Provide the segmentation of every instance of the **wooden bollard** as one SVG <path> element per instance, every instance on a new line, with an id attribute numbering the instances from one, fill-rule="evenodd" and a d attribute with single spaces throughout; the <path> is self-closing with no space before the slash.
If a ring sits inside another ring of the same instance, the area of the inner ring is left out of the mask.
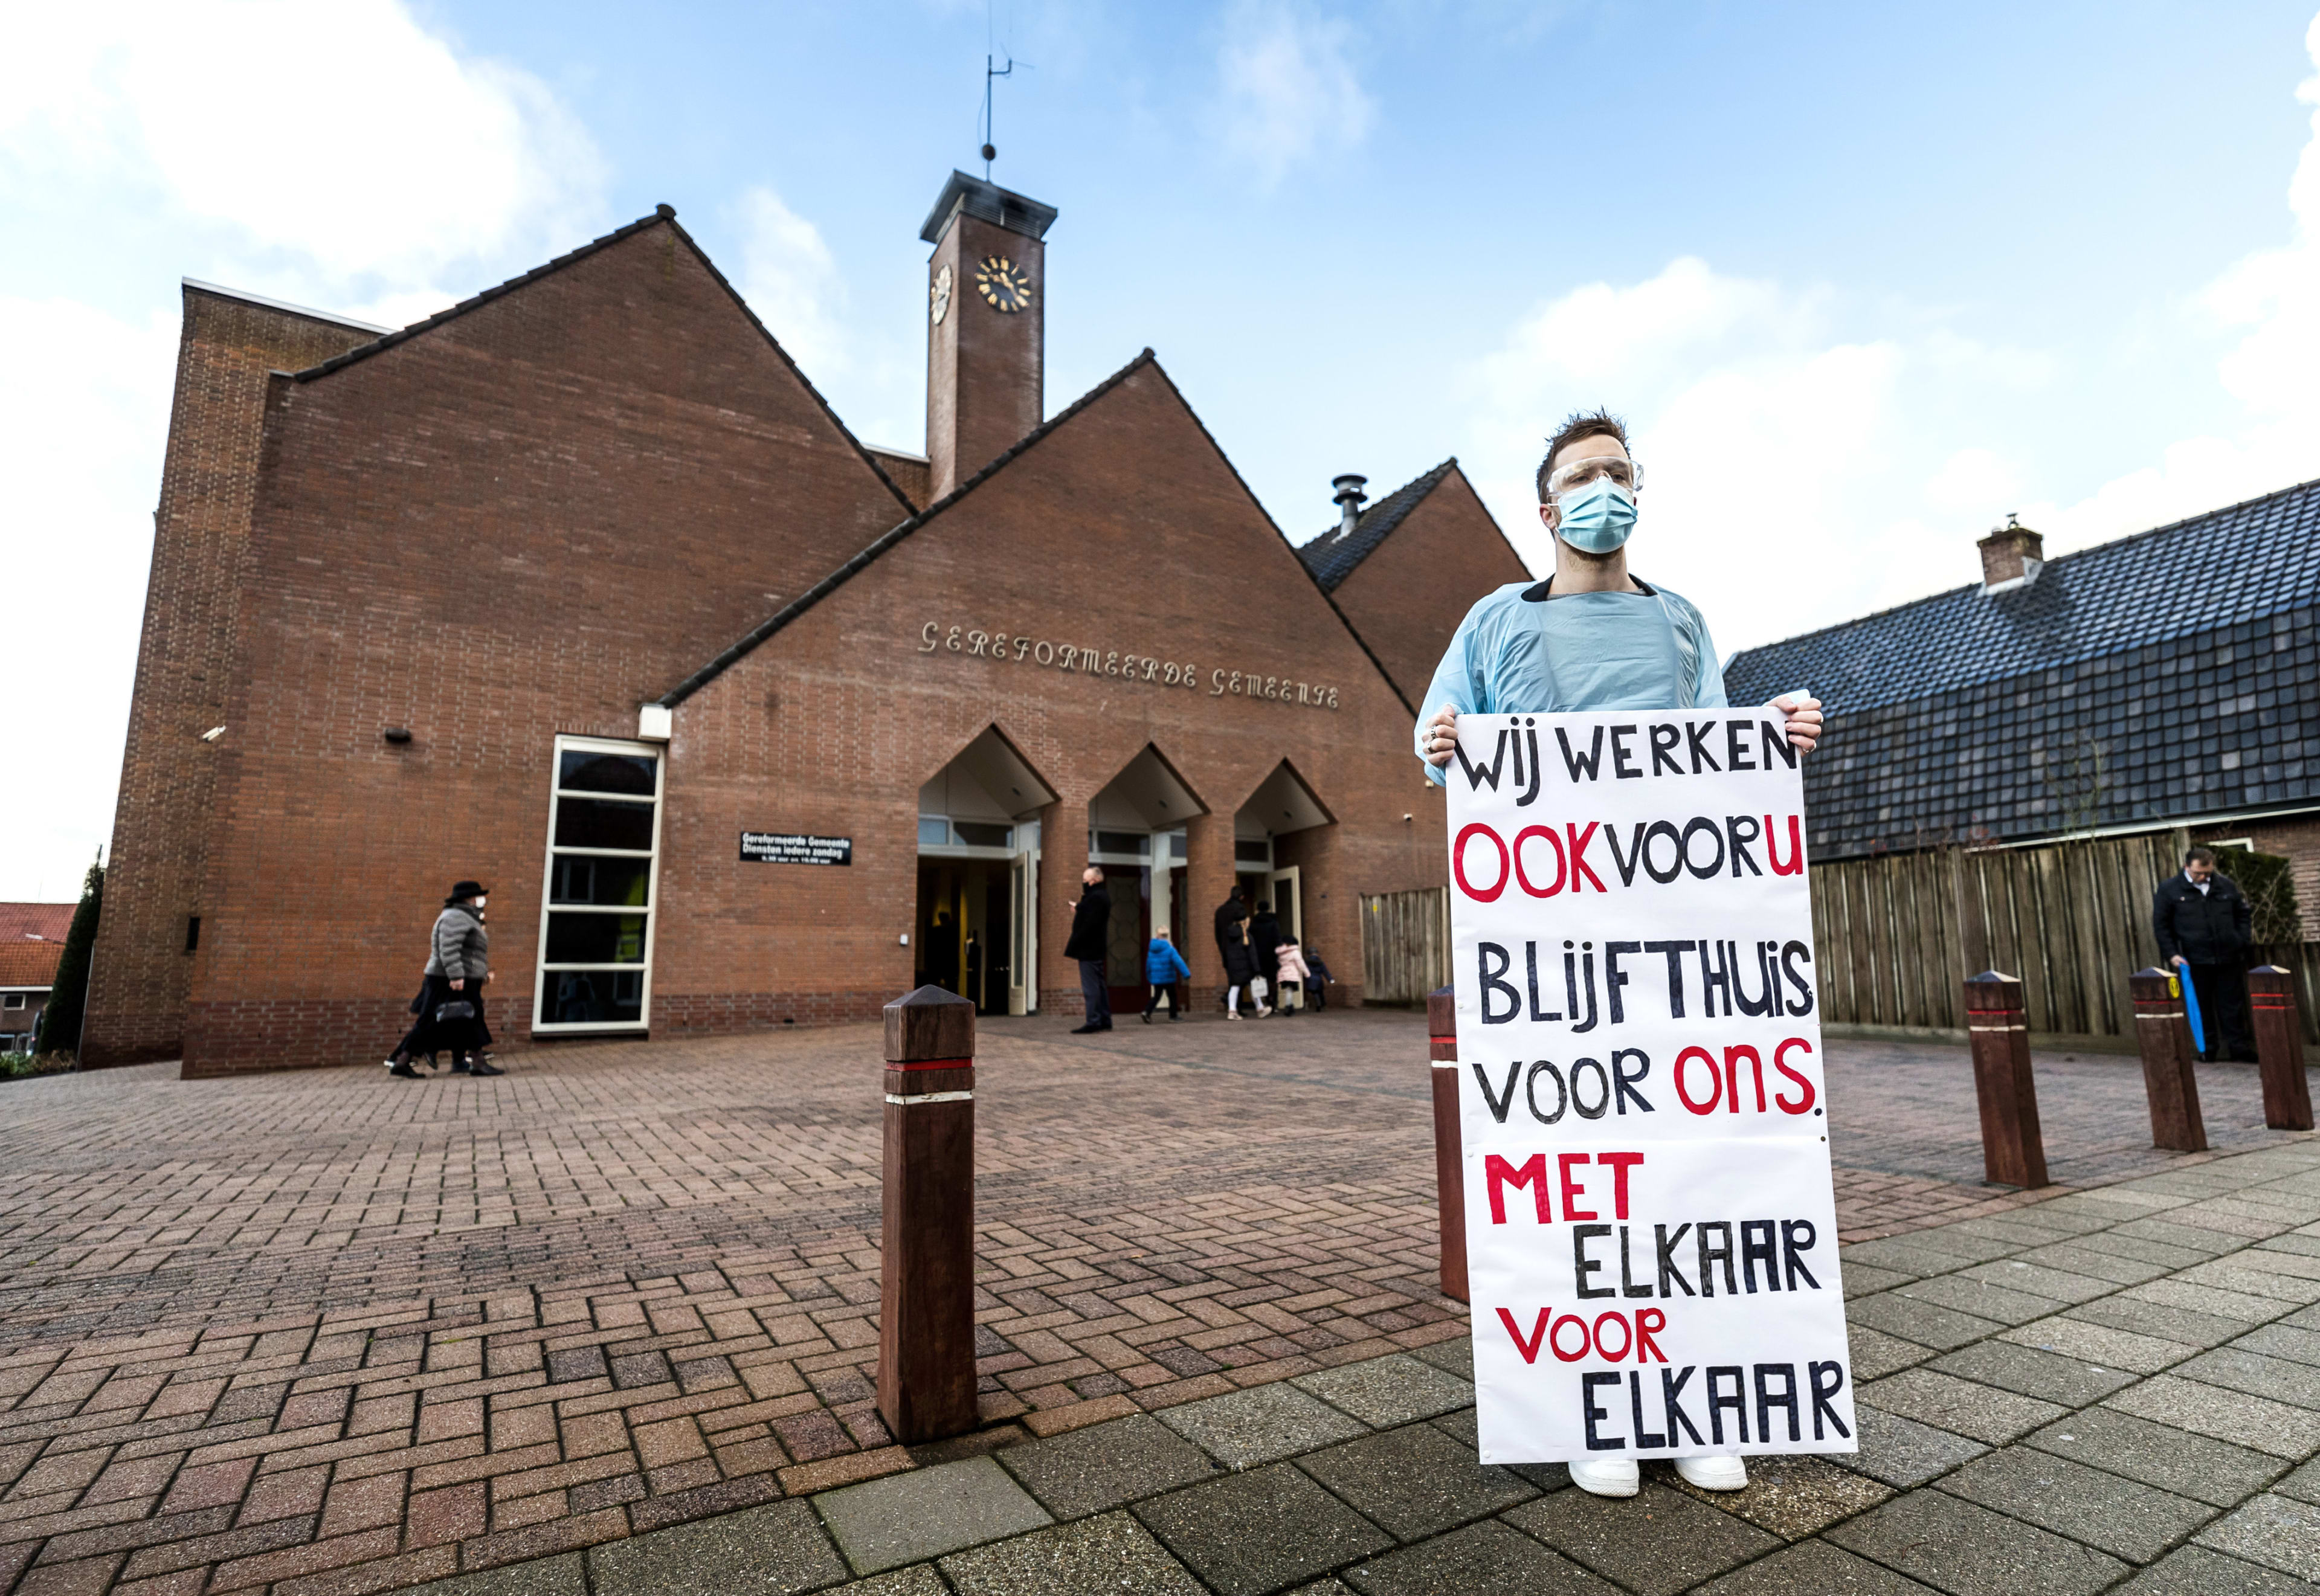
<path id="1" fill-rule="evenodd" d="M 1987 1179 L 2026 1188 L 2044 1187 L 2049 1181 L 2027 1038 L 2022 984 L 2018 978 L 1991 970 L 1966 979 L 1963 985 L 1985 1160 Z"/>
<path id="2" fill-rule="evenodd" d="M 1436 1173 L 1441 1292 L 1460 1302 L 1469 1301 L 1463 1187 L 1463 1155 L 1460 1117 L 1455 988 L 1446 985 L 1429 993 L 1427 1005 Z"/>
<path id="3" fill-rule="evenodd" d="M 2178 976 L 2158 967 L 2148 967 L 2130 976 L 2130 988 L 2135 1017 L 2136 1035 L 2144 1075 L 2154 1147 L 2180 1151 L 2205 1151 L 2207 1147 L 2193 1064 L 2195 1056 Z"/>
<path id="4" fill-rule="evenodd" d="M 974 1003 L 929 984 L 885 1006 L 883 1242 L 877 1410 L 896 1443 L 913 1444 L 960 1434 L 979 1425 L 974 1326 Z"/>
<path id="5" fill-rule="evenodd" d="M 2267 965 L 2248 972 L 2249 996 L 2267 1125 L 2271 1129 L 2311 1130 L 2315 1125 L 2304 1058 L 2303 1038 L 2292 972 L 2279 966 Z"/>

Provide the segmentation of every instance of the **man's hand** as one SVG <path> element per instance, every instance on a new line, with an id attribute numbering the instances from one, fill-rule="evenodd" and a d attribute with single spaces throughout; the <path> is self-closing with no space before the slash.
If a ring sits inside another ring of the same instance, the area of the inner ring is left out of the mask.
<path id="1" fill-rule="evenodd" d="M 2186 957 L 2180 954 L 2172 957 L 2170 962 L 2172 966 L 2188 969 L 2189 962 Z"/>
<path id="2" fill-rule="evenodd" d="M 450 990 L 457 992 L 463 991 L 466 984 L 464 979 L 453 979 L 449 984 Z"/>
<path id="3" fill-rule="evenodd" d="M 1789 740 L 1799 752 L 1809 753 L 1816 748 L 1823 731 L 1823 716 L 1820 707 L 1821 701 L 1808 694 L 1789 694 L 1774 698 L 1770 705 L 1786 714 L 1786 729 Z"/>
<path id="4" fill-rule="evenodd" d="M 1424 743 L 1426 762 L 1437 767 L 1445 767 L 1450 762 L 1456 739 L 1455 729 L 1458 712 L 1455 706 L 1446 705 L 1427 723 Z"/>

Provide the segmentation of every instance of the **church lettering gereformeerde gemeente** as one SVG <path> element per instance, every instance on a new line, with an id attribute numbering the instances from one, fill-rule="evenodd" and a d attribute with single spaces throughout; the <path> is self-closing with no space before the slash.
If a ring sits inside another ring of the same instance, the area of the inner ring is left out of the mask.
<path id="1" fill-rule="evenodd" d="M 1300 551 L 1276 528 L 1149 350 L 1043 422 L 1047 205 L 954 173 L 928 222 L 929 404 L 925 458 L 858 442 L 666 208 L 414 326 L 393 332 L 189 281 L 152 569 L 83 1056 L 92 1066 L 182 1056 L 188 1076 L 376 1060 L 404 1025 L 437 903 L 461 876 L 490 887 L 493 1023 L 503 1037 L 666 1036 L 862 1019 L 922 981 L 950 985 L 992 1013 L 1075 1012 L 1079 985 L 1062 950 L 1083 865 L 1101 862 L 1112 883 L 1111 980 L 1139 999 L 1146 938 L 1171 925 L 1206 1002 L 1224 982 L 1210 917 L 1238 878 L 1321 951 L 1360 999 L 1360 896 L 1440 884 L 1443 814 L 1408 753 L 1413 700 L 1468 603 L 1524 569 L 1453 461 L 1370 506 L 1341 478 L 1341 524 Z"/>

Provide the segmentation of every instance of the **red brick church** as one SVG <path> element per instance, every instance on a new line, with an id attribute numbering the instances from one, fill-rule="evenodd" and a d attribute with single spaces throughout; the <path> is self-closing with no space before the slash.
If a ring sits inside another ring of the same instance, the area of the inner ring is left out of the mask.
<path id="1" fill-rule="evenodd" d="M 1338 527 L 1300 549 L 1273 523 L 1149 349 L 1051 417 L 1044 413 L 1047 205 L 954 173 L 927 222 L 929 399 L 924 457 L 858 441 L 666 208 L 398 332 L 189 281 L 150 589 L 83 1056 L 90 1065 L 182 1057 L 187 1075 L 376 1061 L 401 1030 L 445 889 L 470 875 L 491 888 L 493 1022 L 503 1038 L 667 1035 L 859 1019 L 921 980 L 938 979 L 994 1014 L 1076 1009 L 1079 992 L 1061 949 L 1082 864 L 1101 862 L 1113 885 L 1113 980 L 1132 986 L 1152 928 L 1173 925 L 1204 997 L 1223 982 L 1209 917 L 1237 880 L 1270 900 L 1360 997 L 1359 899 L 1439 880 L 1443 813 L 1408 751 L 1417 693 L 1468 603 L 1525 571 L 1453 460 L 1373 504 L 1341 477 Z"/>

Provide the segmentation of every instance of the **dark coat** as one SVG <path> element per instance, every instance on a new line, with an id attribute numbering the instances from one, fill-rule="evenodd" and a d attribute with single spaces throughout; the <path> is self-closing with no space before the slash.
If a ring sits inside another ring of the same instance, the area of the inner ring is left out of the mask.
<path id="1" fill-rule="evenodd" d="M 1111 901 L 1106 887 L 1100 883 L 1088 888 L 1075 908 L 1072 928 L 1064 950 L 1067 958 L 1086 961 L 1102 961 L 1108 955 Z"/>
<path id="2" fill-rule="evenodd" d="M 2212 875 L 2204 894 L 2180 873 L 2159 884 L 2153 897 L 2153 931 L 2164 963 L 2180 954 L 2193 964 L 2244 966 L 2252 945 L 2252 910 L 2234 883 L 2219 872 Z"/>
<path id="3" fill-rule="evenodd" d="M 1277 916 L 1270 910 L 1261 910 L 1252 916 L 1248 927 L 1248 941 L 1260 974 L 1270 974 L 1275 951 L 1284 939 Z"/>
<path id="4" fill-rule="evenodd" d="M 1237 920 L 1228 923 L 1227 936 L 1219 939 L 1229 985 L 1246 985 L 1257 972 L 1257 966 Z"/>

